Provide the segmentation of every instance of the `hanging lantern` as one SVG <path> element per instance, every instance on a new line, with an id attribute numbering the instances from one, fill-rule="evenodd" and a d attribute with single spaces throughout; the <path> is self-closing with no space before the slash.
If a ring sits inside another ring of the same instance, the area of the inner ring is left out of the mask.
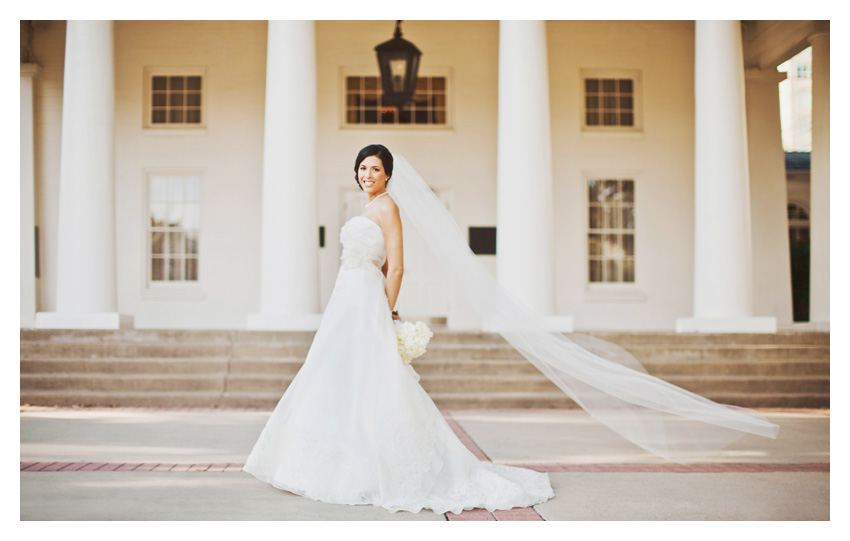
<path id="1" fill-rule="evenodd" d="M 419 62 L 422 53 L 414 44 L 402 38 L 400 26 L 401 22 L 397 20 L 393 39 L 385 42 L 375 47 L 377 55 L 381 78 L 383 93 L 382 101 L 384 105 L 400 107 L 406 104 L 412 99 L 416 86 Z"/>

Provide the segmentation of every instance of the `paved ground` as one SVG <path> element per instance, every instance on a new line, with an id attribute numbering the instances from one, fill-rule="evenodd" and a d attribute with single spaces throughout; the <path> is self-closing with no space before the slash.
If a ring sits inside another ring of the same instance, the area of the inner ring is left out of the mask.
<path id="1" fill-rule="evenodd" d="M 482 510 L 440 516 L 429 511 L 390 513 L 375 507 L 325 504 L 277 490 L 239 470 L 270 413 L 256 410 L 210 410 L 21 408 L 20 520 L 364 520 L 387 521 L 510 520 L 778 520 L 824 521 L 830 519 L 830 419 L 828 411 L 767 412 L 770 419 L 782 426 L 778 440 L 748 436 L 719 455 L 688 466 L 672 465 L 627 443 L 577 410 L 460 410 L 443 412 L 461 439 L 480 459 L 505 464 L 521 464 L 550 474 L 556 497 L 532 508 L 492 513 Z"/>

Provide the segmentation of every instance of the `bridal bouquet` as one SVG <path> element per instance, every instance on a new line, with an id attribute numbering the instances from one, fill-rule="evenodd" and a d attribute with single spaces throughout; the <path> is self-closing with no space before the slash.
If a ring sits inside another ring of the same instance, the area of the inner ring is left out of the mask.
<path id="1" fill-rule="evenodd" d="M 420 321 L 414 324 L 410 322 L 401 322 L 394 319 L 396 333 L 398 341 L 398 349 L 401 357 L 405 364 L 409 364 L 413 360 L 423 355 L 426 351 L 426 347 L 434 333 L 430 329 L 424 322 Z"/>

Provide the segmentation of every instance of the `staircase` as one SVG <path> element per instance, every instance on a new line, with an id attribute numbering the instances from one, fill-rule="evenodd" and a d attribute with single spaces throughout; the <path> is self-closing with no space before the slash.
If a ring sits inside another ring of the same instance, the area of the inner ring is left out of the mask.
<path id="1" fill-rule="evenodd" d="M 313 337 L 313 332 L 277 332 L 230 330 L 21 330 L 20 404 L 72 406 L 233 407 L 273 408 L 303 362 Z M 774 334 L 686 334 L 647 332 L 596 332 L 587 334 L 618 344 L 639 359 L 651 374 L 718 402 L 748 407 L 829 408 L 829 332 L 781 332 Z M 439 408 L 573 408 L 578 407 L 498 335 L 436 329 L 426 354 L 412 363 L 421 377 L 420 382 Z"/>

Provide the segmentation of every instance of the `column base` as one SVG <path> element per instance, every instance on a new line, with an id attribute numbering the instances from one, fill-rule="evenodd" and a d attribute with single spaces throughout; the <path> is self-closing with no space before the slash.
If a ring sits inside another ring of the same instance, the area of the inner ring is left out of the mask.
<path id="1" fill-rule="evenodd" d="M 250 314 L 247 316 L 246 327 L 248 330 L 312 331 L 318 330 L 321 320 L 323 314 L 274 315 L 262 314 Z"/>
<path id="2" fill-rule="evenodd" d="M 686 318 L 677 318 L 674 330 L 678 333 L 777 333 L 776 317 L 720 317 L 716 318 L 702 317 L 690 317 Z"/>
<path id="3" fill-rule="evenodd" d="M 106 313 L 82 313 L 48 312 L 37 312 L 35 320 L 35 328 L 42 329 L 129 329 L 134 328 L 134 320 L 133 316 L 110 312 Z"/>
<path id="4" fill-rule="evenodd" d="M 574 331 L 573 318 L 574 317 L 566 315 L 551 315 L 547 316 L 542 316 L 546 325 L 546 330 L 551 332 L 570 333 Z M 489 323 L 486 320 L 482 322 L 482 332 L 498 332 L 501 330 L 511 331 L 516 329 L 502 329 L 497 325 Z"/>

